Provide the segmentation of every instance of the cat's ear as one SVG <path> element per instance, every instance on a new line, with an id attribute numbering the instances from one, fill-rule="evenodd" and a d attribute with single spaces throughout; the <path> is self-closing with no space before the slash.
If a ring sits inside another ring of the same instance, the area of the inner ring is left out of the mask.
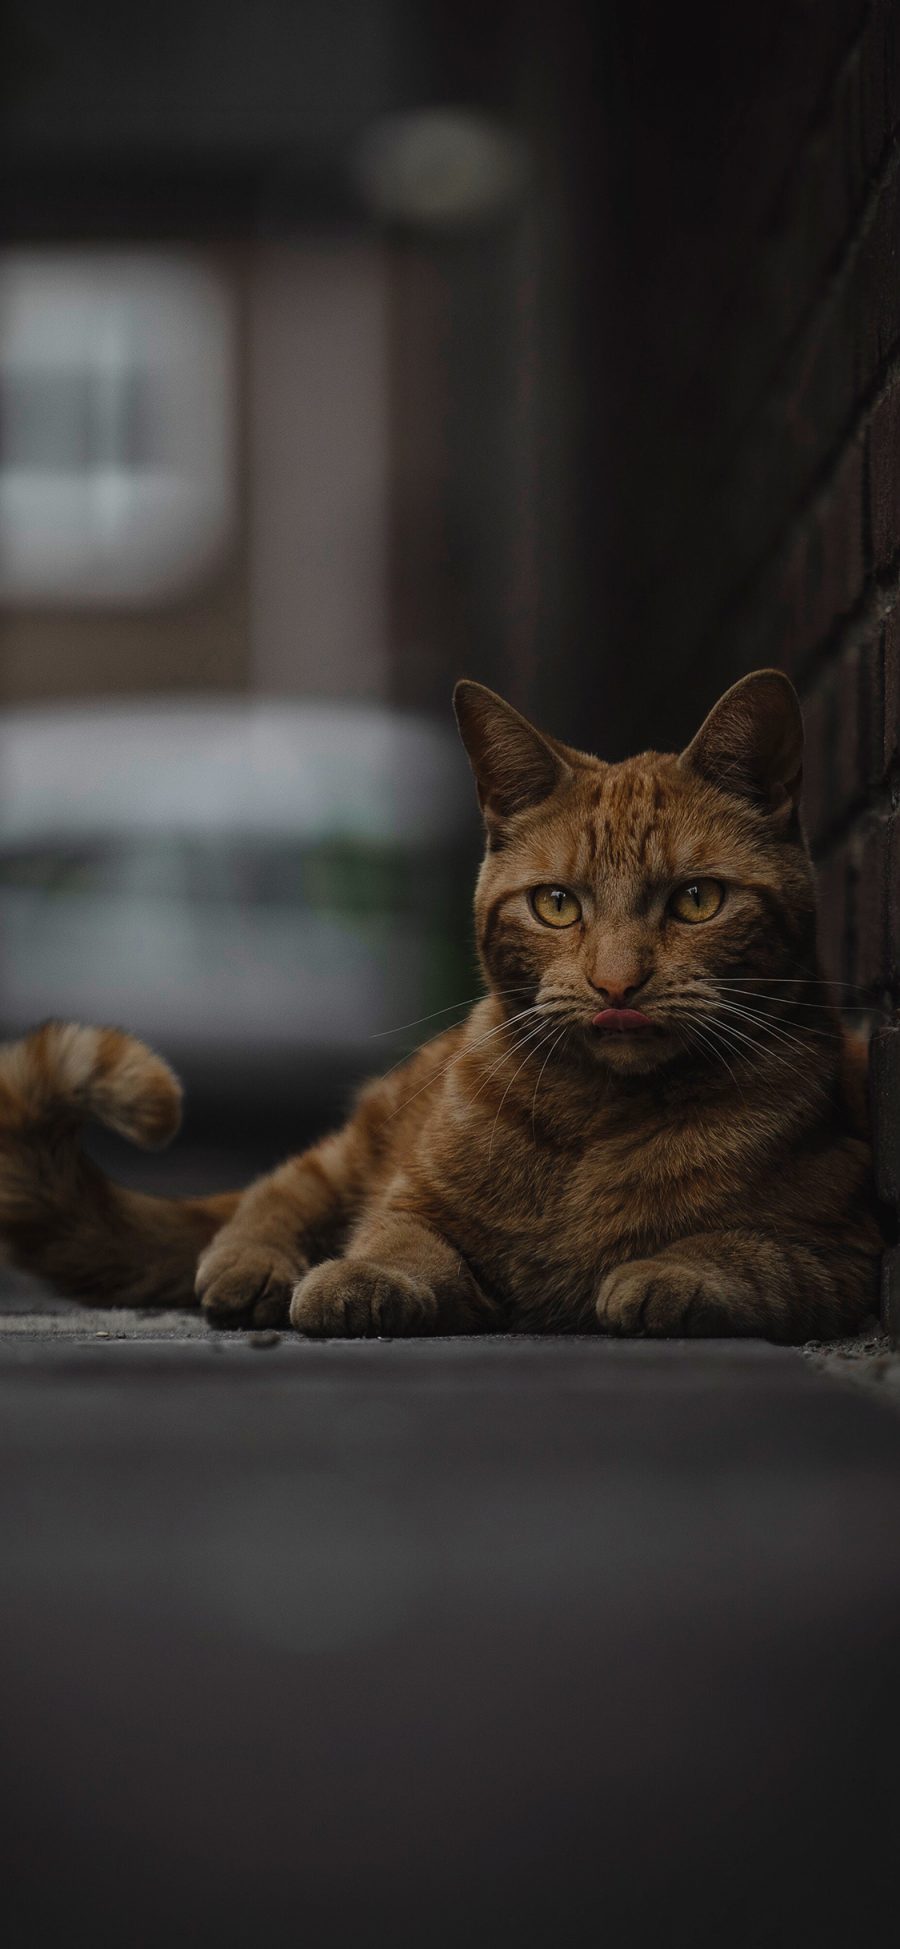
<path id="1" fill-rule="evenodd" d="M 460 734 L 475 776 L 480 804 L 487 820 L 507 818 L 545 801 L 570 771 L 560 751 L 511 706 L 491 690 L 472 680 L 461 680 L 454 690 L 454 707 Z"/>
<path id="2" fill-rule="evenodd" d="M 802 779 L 803 727 L 799 701 L 793 686 L 784 673 L 771 669 L 752 672 L 733 685 L 718 701 L 681 757 L 682 763 L 727 792 L 749 800 L 762 809 L 789 819 L 798 804 Z"/>

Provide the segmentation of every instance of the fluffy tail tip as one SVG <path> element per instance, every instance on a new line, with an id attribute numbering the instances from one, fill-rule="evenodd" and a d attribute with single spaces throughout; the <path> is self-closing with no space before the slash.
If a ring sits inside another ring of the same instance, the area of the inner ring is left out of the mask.
<path id="1" fill-rule="evenodd" d="M 50 1021 L 19 1042 L 0 1048 L 0 1105 L 3 1122 L 10 1131 L 68 1116 L 93 1116 L 144 1149 L 164 1148 L 181 1126 L 182 1088 L 167 1063 L 135 1038 L 115 1029 L 100 1029 Z"/>
<path id="2" fill-rule="evenodd" d="M 167 1063 L 137 1039 L 114 1031 L 100 1031 L 101 1041 L 88 1095 L 90 1111 L 103 1122 L 143 1149 L 161 1149 L 170 1143 L 179 1129 L 182 1115 L 182 1090 L 179 1081 Z"/>

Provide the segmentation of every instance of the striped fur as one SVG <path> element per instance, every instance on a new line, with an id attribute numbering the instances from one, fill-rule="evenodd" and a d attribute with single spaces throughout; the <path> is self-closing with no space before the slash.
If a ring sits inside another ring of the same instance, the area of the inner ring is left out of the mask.
<path id="1" fill-rule="evenodd" d="M 197 1254 L 237 1205 L 236 1195 L 190 1200 L 156 1199 L 113 1185 L 79 1147 L 79 1128 L 92 1117 L 144 1148 L 164 1147 L 178 1131 L 181 1113 L 181 1088 L 168 1066 L 135 1039 L 116 1030 L 50 1022 L 17 1043 L 0 1047 L 0 1235 L 8 1258 L 72 1296 L 127 1305 L 192 1303 Z"/>
<path id="2" fill-rule="evenodd" d="M 178 1124 L 178 1084 L 158 1058 L 117 1032 L 51 1026 L 0 1054 L 0 1231 L 12 1256 L 67 1291 L 133 1302 L 189 1300 L 192 1282 L 211 1320 L 287 1322 L 312 1335 L 476 1331 L 500 1328 L 658 1334 L 755 1333 L 786 1341 L 852 1330 L 876 1303 L 882 1228 L 873 1188 L 865 1103 L 865 1052 L 844 1031 L 817 961 L 813 877 L 798 815 L 802 730 L 796 696 L 779 672 L 758 672 L 725 695 L 681 757 L 652 753 L 613 766 L 544 737 L 482 686 L 460 686 L 457 708 L 485 816 L 487 848 L 475 898 L 476 926 L 488 994 L 468 1015 L 366 1090 L 345 1127 L 235 1197 L 183 1201 L 146 1199 L 111 1186 L 77 1148 L 77 1123 L 91 1113 L 140 1142 L 166 1141 Z M 635 990 L 655 1032 L 630 1039 L 595 1032 L 598 992 Z M 679 925 L 672 915 L 671 889 L 707 874 L 728 889 L 719 914 L 702 925 Z M 578 890 L 579 923 L 562 929 L 540 924 L 528 896 L 543 883 Z"/>

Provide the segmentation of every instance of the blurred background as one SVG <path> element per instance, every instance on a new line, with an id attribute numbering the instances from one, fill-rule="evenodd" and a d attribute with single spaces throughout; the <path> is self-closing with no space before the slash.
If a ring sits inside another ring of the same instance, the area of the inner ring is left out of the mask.
<path id="1" fill-rule="evenodd" d="M 862 451 L 896 377 L 897 303 L 881 307 L 878 344 L 858 350 L 871 293 L 863 275 L 873 232 L 886 264 L 894 182 L 896 40 L 889 8 L 848 0 L 673 10 L 647 0 L 555 5 L 379 0 L 158 0 L 143 12 L 96 0 L 13 0 L 0 27 L 3 234 L 0 261 L 0 1031 L 9 1035 L 50 1014 L 121 1023 L 162 1048 L 188 1083 L 187 1131 L 176 1160 L 140 1165 L 141 1181 L 235 1182 L 342 1115 L 359 1077 L 396 1059 L 478 992 L 468 908 L 480 828 L 449 705 L 456 676 L 478 676 L 560 735 L 610 755 L 686 739 L 721 687 L 757 662 L 786 664 L 819 714 L 812 758 L 831 965 L 882 1002 L 892 979 L 884 908 L 866 952 L 860 905 L 877 744 L 881 818 L 888 767 L 884 586 L 897 528 L 878 543 Z M 844 685 L 856 711 L 844 786 L 830 791 L 847 734 Z M 882 608 L 859 628 L 857 612 L 878 585 Z"/>
<path id="2" fill-rule="evenodd" d="M 452 725 L 451 684 L 466 671 L 513 692 L 521 706 L 576 723 L 575 539 L 571 531 L 575 372 L 569 345 L 573 245 L 565 213 L 564 94 L 582 53 L 534 15 L 379 0 L 267 0 L 223 10 L 204 0 L 134 10 L 54 0 L 9 11 L 3 30 L 6 239 L 0 261 L 0 591 L 3 599 L 0 743 L 0 1027 L 10 1035 L 50 1014 L 124 1023 L 166 1052 L 188 1084 L 188 1123 L 178 1158 L 153 1171 L 238 1177 L 343 1113 L 354 1085 L 454 1015 L 479 989 L 468 911 L 479 835 L 470 777 Z"/>

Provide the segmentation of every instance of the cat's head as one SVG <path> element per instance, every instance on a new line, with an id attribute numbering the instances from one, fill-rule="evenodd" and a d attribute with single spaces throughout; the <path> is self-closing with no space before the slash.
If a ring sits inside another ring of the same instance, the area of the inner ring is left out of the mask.
<path id="1" fill-rule="evenodd" d="M 753 1023 L 739 1009 L 760 1006 L 785 982 L 815 970 L 814 882 L 798 815 L 803 736 L 797 693 L 783 673 L 768 669 L 746 676 L 722 697 L 681 755 L 650 753 L 609 765 L 539 732 L 496 694 L 475 682 L 461 681 L 454 696 L 459 728 L 475 774 L 488 840 L 474 903 L 479 951 L 489 983 L 511 1014 L 536 1003 L 568 1024 L 578 1047 L 619 1070 L 647 1071 L 702 1043 L 704 1035 L 725 1036 L 736 1053 Z"/>

